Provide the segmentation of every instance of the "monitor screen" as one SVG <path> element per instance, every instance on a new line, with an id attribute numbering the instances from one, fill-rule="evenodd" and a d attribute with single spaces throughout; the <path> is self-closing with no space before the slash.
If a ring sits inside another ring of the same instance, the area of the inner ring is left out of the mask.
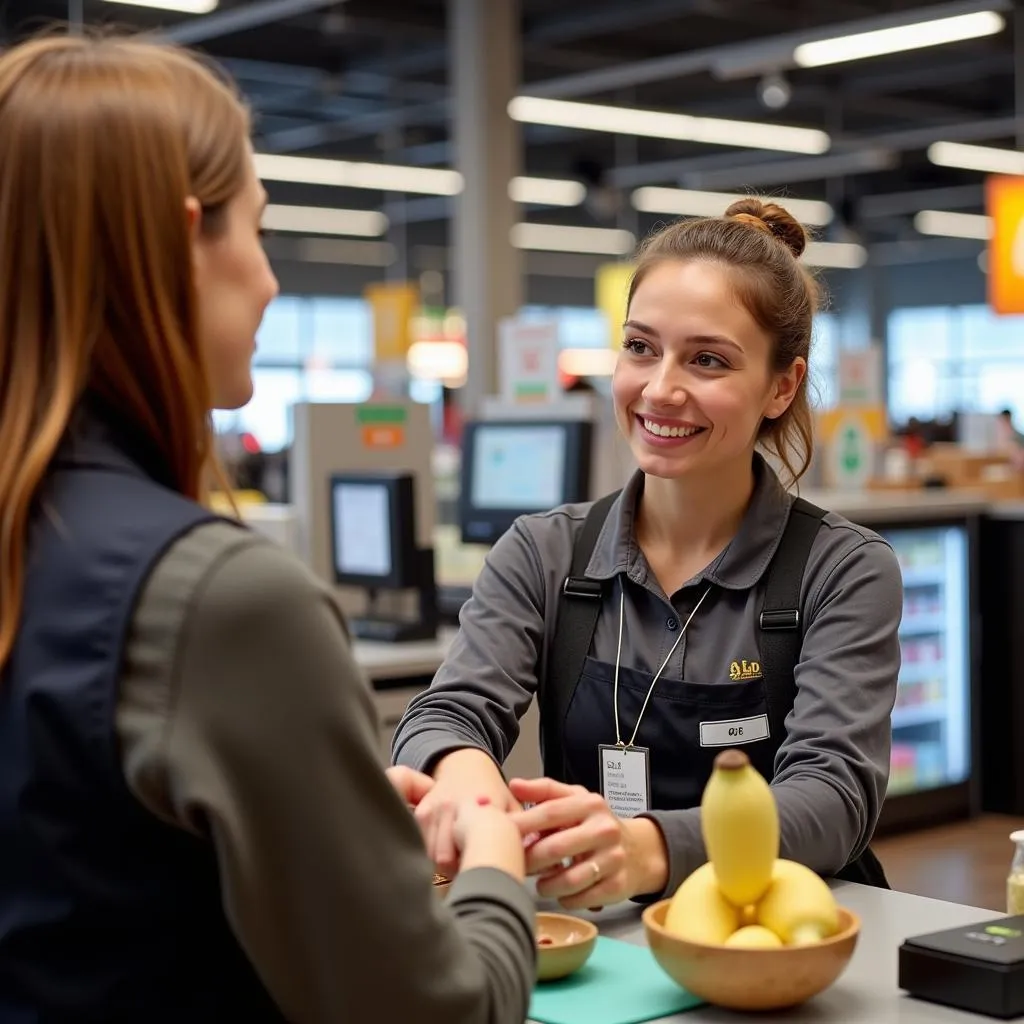
<path id="1" fill-rule="evenodd" d="M 565 468 L 567 435 L 563 427 L 555 425 L 484 425 L 478 428 L 473 452 L 472 503 L 476 509 L 502 509 L 547 510 L 565 502 Z"/>
<path id="2" fill-rule="evenodd" d="M 493 544 L 508 529 L 519 515 L 544 512 L 564 504 L 586 501 L 590 498 L 591 422 L 583 420 L 502 419 L 466 422 L 463 438 L 459 516 L 463 543 Z"/>
<path id="3" fill-rule="evenodd" d="M 334 484 L 332 493 L 335 567 L 338 576 L 362 576 L 387 578 L 392 572 L 389 497 L 388 487 L 381 483 L 362 483 L 338 481 Z"/>

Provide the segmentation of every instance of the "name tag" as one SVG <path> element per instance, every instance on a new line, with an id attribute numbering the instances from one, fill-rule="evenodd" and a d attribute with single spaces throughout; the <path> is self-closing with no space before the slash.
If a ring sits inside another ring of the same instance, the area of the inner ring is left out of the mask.
<path id="1" fill-rule="evenodd" d="M 650 786 L 649 749 L 644 747 L 625 748 L 613 745 L 600 745 L 599 751 L 602 787 L 602 794 L 614 814 L 621 818 L 630 818 L 647 811 L 650 806 Z"/>
<path id="2" fill-rule="evenodd" d="M 736 746 L 767 739 L 770 735 L 767 714 L 752 717 L 726 721 L 706 722 L 700 723 L 700 746 L 705 747 Z"/>

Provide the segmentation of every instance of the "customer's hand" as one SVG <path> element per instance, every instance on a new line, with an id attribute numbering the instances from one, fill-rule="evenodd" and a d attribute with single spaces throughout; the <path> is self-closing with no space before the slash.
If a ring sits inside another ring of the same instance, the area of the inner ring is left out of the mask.
<path id="1" fill-rule="evenodd" d="M 411 809 L 415 809 L 436 784 L 431 777 L 406 766 L 394 766 L 386 769 L 387 776 L 399 795 Z"/>
<path id="2" fill-rule="evenodd" d="M 453 838 L 461 859 L 460 870 L 469 870 L 479 867 L 487 867 L 502 870 L 521 881 L 525 878 L 525 855 L 519 830 L 508 813 L 487 802 L 487 797 L 476 801 L 463 801 L 456 809 L 453 822 Z"/>
<path id="3" fill-rule="evenodd" d="M 511 794 L 521 802 L 536 805 L 512 815 L 523 837 L 540 834 L 527 851 L 527 873 L 538 876 L 537 891 L 541 897 L 557 899 L 565 909 L 599 908 L 640 894 L 661 891 L 666 883 L 668 867 L 666 851 L 659 827 L 647 819 L 620 819 L 613 814 L 603 797 L 578 786 L 572 786 L 545 778 L 534 780 L 511 780 Z"/>
<path id="4" fill-rule="evenodd" d="M 467 748 L 450 753 L 439 762 L 434 771 L 434 785 L 418 804 L 415 813 L 429 854 L 440 872 L 453 876 L 460 867 L 460 851 L 454 832 L 456 817 L 460 806 L 485 801 L 491 814 L 519 811 L 519 805 L 510 792 L 501 773 L 492 759 L 480 750 Z"/>

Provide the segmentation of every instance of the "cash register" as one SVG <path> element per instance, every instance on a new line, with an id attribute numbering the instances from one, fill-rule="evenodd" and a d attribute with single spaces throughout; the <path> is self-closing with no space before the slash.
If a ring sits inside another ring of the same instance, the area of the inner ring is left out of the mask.
<path id="1" fill-rule="evenodd" d="M 332 474 L 329 480 L 329 515 L 334 583 L 366 590 L 368 600 L 365 614 L 348 618 L 350 632 L 357 638 L 387 642 L 436 639 L 438 618 L 433 548 L 419 548 L 416 537 L 415 481 L 412 474 L 404 472 L 349 472 Z M 415 612 L 405 617 L 381 611 L 381 593 L 403 591 L 416 591 Z"/>

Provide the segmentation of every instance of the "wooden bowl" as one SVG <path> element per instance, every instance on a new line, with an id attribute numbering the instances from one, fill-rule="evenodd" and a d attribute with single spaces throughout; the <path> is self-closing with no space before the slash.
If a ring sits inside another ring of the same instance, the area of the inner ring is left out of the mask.
<path id="1" fill-rule="evenodd" d="M 842 973 L 853 954 L 860 928 L 859 916 L 845 908 L 839 907 L 839 930 L 837 934 L 814 945 L 761 949 L 750 949 L 695 943 L 676 937 L 665 929 L 664 923 L 670 900 L 665 899 L 646 907 L 642 917 L 649 946 L 654 957 L 665 973 L 686 990 L 712 1004 L 731 1009 L 756 1011 L 780 1009 L 797 1005 L 828 988 Z"/>
<path id="2" fill-rule="evenodd" d="M 583 967 L 593 951 L 599 930 L 593 923 L 567 915 L 543 912 L 536 914 L 535 930 L 537 943 L 537 977 L 539 981 L 550 981 L 566 977 Z"/>

